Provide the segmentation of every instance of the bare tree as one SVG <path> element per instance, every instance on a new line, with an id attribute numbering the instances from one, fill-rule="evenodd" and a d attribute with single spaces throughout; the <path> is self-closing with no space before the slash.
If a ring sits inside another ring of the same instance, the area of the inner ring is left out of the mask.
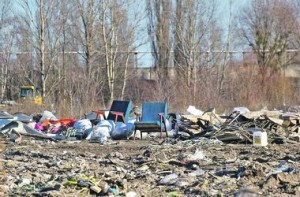
<path id="1" fill-rule="evenodd" d="M 207 64 L 208 60 L 205 51 L 213 50 L 220 39 L 220 31 L 216 22 L 216 6 L 215 1 L 205 2 L 207 1 L 195 1 L 191 0 L 183 1 L 178 0 L 176 3 L 176 14 L 173 22 L 174 30 L 174 64 L 177 68 L 178 74 L 183 80 L 187 87 L 192 89 L 193 98 L 193 102 L 195 102 L 197 91 L 198 81 L 201 66 Z"/>
<path id="2" fill-rule="evenodd" d="M 122 6 L 125 14 L 123 21 L 122 34 L 120 31 L 120 40 L 123 44 L 121 49 L 127 52 L 123 54 L 122 62 L 120 62 L 121 69 L 119 69 L 122 76 L 118 77 L 121 82 L 121 95 L 118 97 L 123 100 L 125 96 L 133 97 L 130 93 L 125 92 L 132 91 L 131 87 L 127 89 L 127 83 L 130 79 L 134 78 L 128 70 L 131 65 L 137 64 L 137 59 L 138 53 L 137 51 L 139 47 L 145 44 L 144 35 L 148 33 L 144 29 L 145 24 L 143 24 L 145 19 L 146 15 L 145 13 L 140 11 L 145 9 L 143 4 L 139 4 L 140 0 L 128 0 L 126 4 Z"/>
<path id="3" fill-rule="evenodd" d="M 1 1 L 0 8 L 0 24 L 1 40 L 0 45 L 2 50 L 0 67 L 1 65 L 0 76 L 0 81 L 1 89 L 0 100 L 4 99 L 7 89 L 8 74 L 11 57 L 11 49 L 13 45 L 13 40 L 14 38 L 12 33 L 13 25 L 12 20 L 13 22 L 12 12 L 11 8 L 12 4 L 10 0 L 4 0 L 6 1 Z"/>
<path id="4" fill-rule="evenodd" d="M 96 47 L 96 43 L 97 36 L 95 35 L 99 32 L 96 31 L 96 20 L 98 16 L 97 10 L 98 2 L 99 1 L 94 0 L 90 0 L 86 1 L 82 0 L 77 0 L 76 3 L 78 10 L 77 16 L 79 16 L 80 23 L 75 23 L 74 25 L 76 28 L 78 32 L 76 32 L 76 37 L 81 46 L 79 48 L 83 53 L 83 57 L 85 61 L 87 78 L 90 79 L 92 70 L 93 61 L 95 61 Z"/>
<path id="5" fill-rule="evenodd" d="M 44 98 L 54 90 L 58 85 L 61 80 L 56 77 L 54 77 L 57 73 L 57 68 L 55 68 L 55 63 L 57 63 L 58 54 L 60 46 L 60 42 L 59 41 L 62 34 L 63 25 L 56 20 L 59 15 L 59 9 L 61 1 L 57 0 L 48 1 L 42 0 L 28 1 L 30 0 L 22 0 L 20 4 L 23 12 L 19 16 L 21 25 L 25 31 L 20 33 L 22 33 L 24 38 L 32 45 L 30 52 L 35 52 L 32 58 L 36 57 L 37 63 L 38 65 L 37 70 L 39 71 L 40 79 L 37 87 L 40 87 L 42 97 Z M 47 82 L 51 79 L 51 83 Z"/>
<path id="6" fill-rule="evenodd" d="M 299 49 L 300 43 L 300 2 L 299 0 L 293 1 L 295 0 L 287 0 L 290 4 L 293 9 L 293 13 L 295 14 L 295 20 L 293 21 L 294 23 L 294 28 L 293 32 L 295 33 L 294 36 L 293 40 L 295 41 L 294 47 L 296 48 L 294 49 Z"/>
<path id="7" fill-rule="evenodd" d="M 132 21 L 130 21 L 130 14 L 134 14 L 134 18 L 137 16 L 135 12 L 129 11 L 129 9 L 135 1 L 129 1 L 125 2 L 121 1 L 102 1 L 100 8 L 100 27 L 101 31 L 100 36 L 100 40 L 103 47 L 100 50 L 102 55 L 103 53 L 107 89 L 106 98 L 104 98 L 106 104 L 110 104 L 113 99 L 118 98 L 124 98 L 124 93 L 126 86 L 128 64 L 131 59 L 130 60 L 130 55 L 133 54 L 136 47 L 134 44 L 135 33 L 140 19 L 136 18 Z"/>
<path id="8" fill-rule="evenodd" d="M 289 2 L 282 0 L 266 0 L 262 1 L 258 0 L 253 0 L 243 11 L 240 15 L 238 26 L 239 28 L 241 38 L 244 40 L 246 45 L 250 46 L 256 55 L 260 74 L 262 79 L 262 86 L 264 87 L 266 79 L 283 68 L 290 63 L 289 59 L 285 59 L 287 50 L 293 47 L 293 42 L 291 39 L 293 36 L 296 22 L 295 13 Z"/>
<path id="9" fill-rule="evenodd" d="M 163 76 L 166 77 L 170 74 L 168 72 L 168 68 L 170 61 L 170 53 L 172 48 L 171 45 L 171 24 L 172 4 L 172 0 L 147 0 L 147 5 L 146 10 L 148 14 L 149 19 L 148 28 L 148 33 L 150 37 L 151 46 L 153 53 L 155 64 L 155 68 L 163 68 Z"/>
<path id="10" fill-rule="evenodd" d="M 219 78 L 218 76 L 218 94 L 220 95 L 223 90 L 224 83 L 226 75 L 226 66 L 228 65 L 228 61 L 230 54 L 232 42 L 231 35 L 232 37 L 232 3 L 233 5 L 232 0 L 229 0 L 229 19 L 228 24 L 227 37 L 225 51 L 223 63 L 221 63 L 220 76 Z M 218 74 L 219 76 L 219 71 Z"/>

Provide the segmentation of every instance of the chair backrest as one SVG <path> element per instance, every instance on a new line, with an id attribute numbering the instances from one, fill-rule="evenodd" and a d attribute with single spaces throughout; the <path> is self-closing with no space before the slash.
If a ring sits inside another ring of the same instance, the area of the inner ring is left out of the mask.
<path id="1" fill-rule="evenodd" d="M 131 108 L 132 101 L 126 101 L 118 100 L 114 100 L 111 106 L 110 111 L 123 112 L 124 114 L 125 122 L 129 121 L 128 120 Z M 115 120 L 115 115 L 110 112 L 109 113 L 107 119 L 110 120 Z M 122 118 L 119 115 L 117 121 L 118 122 L 123 122 Z"/>
<path id="2" fill-rule="evenodd" d="M 141 122 L 146 122 L 153 123 L 151 122 L 155 123 L 158 121 L 160 121 L 160 116 L 157 114 L 160 113 L 164 113 L 164 117 L 166 117 L 168 112 L 168 107 L 167 103 L 161 102 L 144 102 L 142 105 L 142 111 Z"/>

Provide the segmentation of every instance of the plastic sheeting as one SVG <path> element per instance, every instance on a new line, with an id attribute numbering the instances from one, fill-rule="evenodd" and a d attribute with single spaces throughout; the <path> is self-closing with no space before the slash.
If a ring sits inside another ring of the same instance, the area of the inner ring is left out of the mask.
<path id="1" fill-rule="evenodd" d="M 189 115 L 199 115 L 199 116 L 203 115 L 204 112 L 198 109 L 197 110 L 195 106 L 192 106 L 190 105 L 187 110 L 186 114 Z"/>
<path id="2" fill-rule="evenodd" d="M 115 128 L 111 133 L 112 140 L 113 139 L 118 140 L 123 139 L 127 139 L 133 134 L 135 127 L 136 126 L 132 123 L 126 123 L 128 124 L 121 123 L 123 124 L 118 124 Z"/>
<path id="3" fill-rule="evenodd" d="M 114 130 L 115 126 L 114 122 L 110 120 L 101 120 L 97 125 L 93 127 L 91 132 L 86 139 L 94 141 L 100 141 L 98 142 L 103 143 L 107 141 L 110 137 L 110 133 Z"/>
<path id="4" fill-rule="evenodd" d="M 51 112 L 46 110 L 46 112 L 45 110 L 39 122 L 41 123 L 45 120 L 57 120 L 56 116 Z"/>

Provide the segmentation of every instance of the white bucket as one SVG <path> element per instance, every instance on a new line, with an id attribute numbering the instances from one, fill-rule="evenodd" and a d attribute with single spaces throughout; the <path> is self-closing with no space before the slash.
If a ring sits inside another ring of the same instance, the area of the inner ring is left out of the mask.
<path id="1" fill-rule="evenodd" d="M 256 146 L 267 146 L 268 142 L 267 141 L 267 134 L 266 132 L 256 131 L 257 132 L 253 132 L 253 145 Z"/>

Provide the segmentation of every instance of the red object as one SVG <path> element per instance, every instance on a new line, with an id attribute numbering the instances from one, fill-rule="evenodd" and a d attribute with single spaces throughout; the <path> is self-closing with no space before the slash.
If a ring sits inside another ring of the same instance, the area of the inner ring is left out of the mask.
<path id="1" fill-rule="evenodd" d="M 158 113 L 158 114 L 160 117 L 160 138 L 162 138 L 162 124 L 164 116 L 164 113 Z"/>
<path id="2" fill-rule="evenodd" d="M 102 115 L 104 119 L 106 119 L 105 115 L 105 111 L 108 111 L 106 110 L 101 110 L 97 111 L 91 111 L 97 114 L 96 117 L 96 119 L 99 119 L 99 115 Z"/>
<path id="3" fill-rule="evenodd" d="M 124 113 L 122 112 L 111 111 L 110 113 L 114 115 L 115 115 L 115 122 L 117 122 L 118 118 L 118 116 L 121 116 L 123 120 L 124 124 L 125 122 Z"/>
<path id="4" fill-rule="evenodd" d="M 62 118 L 64 119 L 54 120 L 53 120 L 48 121 L 52 124 L 60 123 L 65 126 L 67 125 L 72 126 L 75 124 L 76 120 L 74 119 L 66 118 Z"/>

